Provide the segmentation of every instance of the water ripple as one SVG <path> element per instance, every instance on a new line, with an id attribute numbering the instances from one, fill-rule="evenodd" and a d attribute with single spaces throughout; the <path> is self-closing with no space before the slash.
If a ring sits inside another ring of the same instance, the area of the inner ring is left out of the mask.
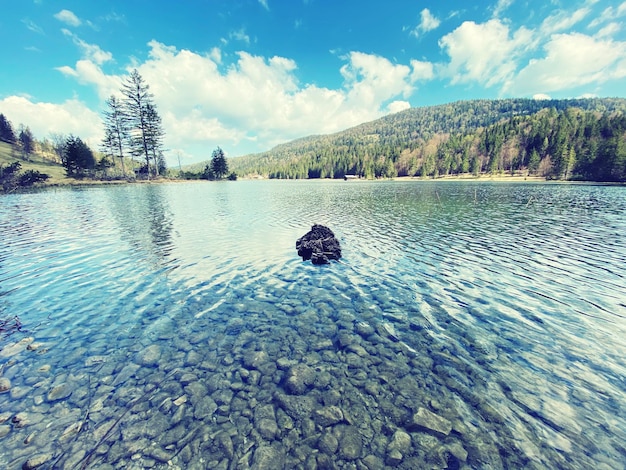
<path id="1" fill-rule="evenodd" d="M 587 468 L 601 461 L 618 462 L 626 438 L 625 391 L 626 283 L 626 195 L 623 188 L 614 187 L 416 182 L 238 182 L 234 184 L 149 185 L 76 190 L 60 190 L 3 197 L 0 212 L 0 313 L 4 317 L 18 315 L 30 333 L 67 351 L 54 358 L 43 355 L 29 359 L 33 371 L 50 361 L 66 374 L 81 378 L 86 359 L 96 361 L 109 354 L 124 368 L 130 358 L 153 343 L 172 348 L 171 361 L 192 350 L 198 336 L 219 347 L 219 356 L 211 357 L 215 368 L 230 354 L 234 335 L 244 336 L 242 324 L 250 326 L 256 335 L 276 331 L 269 342 L 280 343 L 293 325 L 298 325 L 297 342 L 321 334 L 336 339 L 338 324 L 346 318 L 384 328 L 393 325 L 397 343 L 420 358 L 413 374 L 425 389 L 444 389 L 453 395 L 463 422 L 495 426 L 503 433 L 492 443 L 487 432 L 476 437 L 475 452 L 488 445 L 548 467 Z M 319 267 L 299 261 L 293 244 L 314 222 L 331 226 L 342 243 L 344 258 L 331 266 Z M 11 376 L 16 384 L 31 379 Z"/>

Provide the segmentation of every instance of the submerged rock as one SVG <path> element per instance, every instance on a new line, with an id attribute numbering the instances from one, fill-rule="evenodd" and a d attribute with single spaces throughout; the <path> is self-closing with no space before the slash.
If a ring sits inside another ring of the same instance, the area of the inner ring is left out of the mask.
<path id="1" fill-rule="evenodd" d="M 343 421 L 344 417 L 342 410 L 338 406 L 331 405 L 315 410 L 314 417 L 315 423 L 323 427 L 331 426 L 340 422 Z"/>
<path id="2" fill-rule="evenodd" d="M 346 426 L 339 430 L 339 457 L 346 460 L 354 460 L 360 457 L 363 444 L 361 437 L 355 426 Z"/>
<path id="3" fill-rule="evenodd" d="M 327 264 L 332 260 L 337 260 L 341 258 L 341 250 L 339 241 L 335 237 L 334 233 L 329 228 L 322 225 L 314 224 L 310 231 L 296 241 L 296 248 L 300 257 L 305 261 L 310 259 L 315 265 Z"/>
<path id="4" fill-rule="evenodd" d="M 285 388 L 290 394 L 297 395 L 302 395 L 314 384 L 316 376 L 316 372 L 310 367 L 304 364 L 297 364 L 289 369 L 286 374 L 285 384 Z"/>
<path id="5" fill-rule="evenodd" d="M 73 390 L 73 386 L 67 383 L 63 383 L 56 386 L 49 390 L 46 399 L 49 402 L 53 402 L 59 400 L 64 399 L 68 397 L 72 394 Z"/>
<path id="6" fill-rule="evenodd" d="M 284 467 L 285 455 L 284 451 L 281 446 L 277 445 L 273 446 L 261 445 L 254 452 L 252 469 L 259 470 L 272 470 Z"/>
<path id="7" fill-rule="evenodd" d="M 439 436 L 448 436 L 452 428 L 451 422 L 444 418 L 431 412 L 428 410 L 420 407 L 415 415 L 414 415 L 411 424 L 410 422 L 411 428 L 423 430 Z"/>
<path id="8" fill-rule="evenodd" d="M 30 458 L 23 463 L 22 468 L 24 470 L 28 470 L 35 469 L 42 466 L 47 462 L 52 459 L 53 455 L 47 453 L 45 454 L 39 454 Z"/>
<path id="9" fill-rule="evenodd" d="M 156 344 L 153 344 L 140 351 L 137 355 L 136 361 L 139 365 L 148 366 L 153 366 L 158 363 L 158 362 L 161 357 L 161 350 L 160 346 Z"/>
<path id="10" fill-rule="evenodd" d="M 11 388 L 11 383 L 9 379 L 4 377 L 0 377 L 0 393 L 4 393 L 9 391 Z"/>

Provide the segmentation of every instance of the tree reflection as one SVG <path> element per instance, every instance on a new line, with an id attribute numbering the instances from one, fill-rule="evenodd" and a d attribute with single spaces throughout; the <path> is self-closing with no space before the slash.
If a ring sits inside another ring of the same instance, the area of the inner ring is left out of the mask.
<path id="1" fill-rule="evenodd" d="M 130 243 L 131 247 L 136 251 L 138 257 L 158 266 L 168 265 L 175 261 L 169 258 L 174 247 L 173 237 L 173 220 L 171 211 L 162 185 L 136 185 L 120 188 L 114 191 L 107 191 L 111 199 L 111 213 L 119 225 L 122 239 Z"/>

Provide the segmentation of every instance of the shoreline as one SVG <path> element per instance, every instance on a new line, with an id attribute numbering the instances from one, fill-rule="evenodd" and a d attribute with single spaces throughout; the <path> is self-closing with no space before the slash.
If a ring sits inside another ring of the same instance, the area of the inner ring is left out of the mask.
<path id="1" fill-rule="evenodd" d="M 485 175 L 480 176 L 468 175 L 451 175 L 434 178 L 428 177 L 405 176 L 390 178 L 376 178 L 372 179 L 360 178 L 353 178 L 346 180 L 342 178 L 282 179 L 274 179 L 258 177 L 239 177 L 238 181 L 308 181 L 331 182 L 376 182 L 380 181 L 395 182 L 421 182 L 425 183 L 444 182 L 468 182 L 491 183 L 534 183 L 590 185 L 626 186 L 626 183 L 616 182 L 583 181 L 561 180 L 549 180 L 542 176 L 504 175 Z M 56 180 L 27 188 L 22 188 L 26 191 L 51 188 L 71 188 L 144 184 L 155 184 L 208 183 L 217 181 L 190 179 L 181 179 L 173 177 L 160 177 L 156 179 L 146 180 L 141 179 L 135 180 L 94 180 L 86 179 L 82 180 L 69 178 L 64 181 Z"/>

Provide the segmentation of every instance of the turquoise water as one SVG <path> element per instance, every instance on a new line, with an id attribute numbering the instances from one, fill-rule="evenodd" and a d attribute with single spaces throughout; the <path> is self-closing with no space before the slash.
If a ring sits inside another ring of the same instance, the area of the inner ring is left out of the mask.
<path id="1" fill-rule="evenodd" d="M 0 320 L 18 317 L 22 328 L 0 331 L 0 407 L 0 468 L 21 469 L 23 464 L 45 468 L 543 468 L 624 469 L 626 443 L 626 187 L 477 182 L 241 181 L 224 183 L 167 184 L 55 190 L 0 196 Z M 342 243 L 343 260 L 321 267 L 301 262 L 294 244 L 315 222 L 330 226 Z"/>

